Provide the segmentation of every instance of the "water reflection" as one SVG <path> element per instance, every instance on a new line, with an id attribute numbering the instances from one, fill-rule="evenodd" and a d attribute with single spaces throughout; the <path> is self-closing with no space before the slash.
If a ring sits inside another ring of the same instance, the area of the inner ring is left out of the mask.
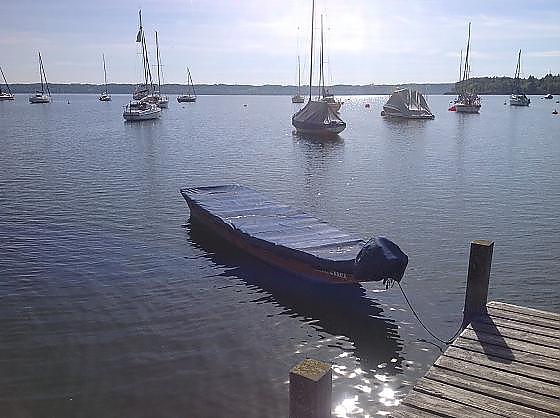
<path id="1" fill-rule="evenodd" d="M 383 366 L 383 376 L 389 376 L 401 373 L 400 363 L 405 359 L 400 355 L 403 345 L 394 321 L 383 316 L 383 310 L 379 304 L 365 296 L 365 290 L 359 285 L 330 285 L 300 278 L 277 270 L 248 256 L 210 235 L 191 219 L 186 226 L 188 238 L 195 247 L 205 251 L 209 260 L 227 269 L 220 275 L 241 279 L 249 287 L 257 287 L 262 295 L 254 302 L 261 303 L 277 303 L 286 309 L 282 314 L 299 318 L 319 331 L 330 334 L 321 341 L 330 347 L 347 347 L 339 357 L 349 356 L 349 352 L 360 361 L 360 369 L 348 370 L 345 365 L 333 365 L 334 375 L 342 379 L 358 379 L 367 387 L 370 378 L 375 380 L 373 371 L 380 374 L 379 367 Z M 344 344 L 344 339 L 348 339 L 351 344 Z"/>
<path id="2" fill-rule="evenodd" d="M 294 136 L 294 146 L 296 150 L 296 157 L 302 160 L 296 164 L 298 170 L 302 171 L 300 176 L 303 180 L 303 190 L 306 198 L 305 207 L 308 207 L 312 212 L 317 209 L 324 206 L 328 206 L 327 201 L 329 198 L 327 191 L 332 190 L 340 177 L 340 164 L 344 158 L 344 142 L 342 138 L 338 136 L 325 138 L 321 138 L 314 136 L 299 134 Z"/>

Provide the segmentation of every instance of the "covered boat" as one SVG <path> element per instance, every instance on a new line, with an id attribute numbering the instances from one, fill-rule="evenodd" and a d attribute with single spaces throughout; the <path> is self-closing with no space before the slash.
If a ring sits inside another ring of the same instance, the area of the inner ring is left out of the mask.
<path id="1" fill-rule="evenodd" d="M 322 99 L 312 100 L 313 62 L 313 35 L 315 2 L 313 0 L 312 5 L 311 32 L 310 74 L 309 91 L 309 98 L 307 104 L 292 116 L 292 125 L 296 128 L 296 132 L 299 133 L 321 136 L 333 136 L 338 134 L 346 128 L 346 124 L 338 115 L 337 111 L 332 108 L 330 103 Z M 323 53 L 321 48 L 320 75 L 320 85 L 324 92 Z M 323 41 L 323 32 L 321 31 L 321 38 Z"/>
<path id="2" fill-rule="evenodd" d="M 393 93 L 383 107 L 382 116 L 394 117 L 412 119 L 435 119 L 423 95 L 416 90 L 406 89 L 400 89 Z"/>
<path id="3" fill-rule="evenodd" d="M 315 101 L 309 100 L 305 106 L 292 116 L 292 124 L 296 129 L 298 133 L 302 133 L 320 135 L 335 135 L 341 132 L 346 128 L 346 124 L 330 106 L 327 102 L 321 101 Z"/>
<path id="4" fill-rule="evenodd" d="M 266 263 L 302 277 L 320 280 L 329 283 L 354 283 L 368 281 L 383 281 L 387 284 L 392 280 L 398 281 L 402 279 L 409 259 L 395 243 L 385 238 L 375 238 L 367 241 L 343 232 L 325 222 L 292 207 L 272 200 L 252 189 L 236 185 L 225 185 L 209 187 L 183 188 L 181 193 L 187 202 L 191 213 L 191 221 L 198 223 L 207 231 Z"/>

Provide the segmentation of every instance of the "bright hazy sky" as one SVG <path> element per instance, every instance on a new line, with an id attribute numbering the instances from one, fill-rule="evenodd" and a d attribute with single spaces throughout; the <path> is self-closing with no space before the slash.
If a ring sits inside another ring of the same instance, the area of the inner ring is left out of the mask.
<path id="1" fill-rule="evenodd" d="M 89 1 L 67 0 L 1 0 L 0 63 L 10 83 L 38 81 L 37 50 L 41 50 L 49 82 L 79 82 L 101 83 L 103 78 L 101 54 L 106 54 L 109 82 L 124 83 L 138 81 L 140 62 L 135 41 L 140 6 L 152 59 L 155 63 L 154 30 L 158 30 L 166 82 L 186 83 L 186 65 L 191 69 L 195 83 L 278 84 L 297 84 L 297 53 L 302 55 L 302 85 L 307 80 L 311 0 L 101 0 Z M 465 48 L 468 22 L 472 21 L 472 76 L 495 75 L 514 75 L 518 48 L 522 50 L 522 68 L 524 75 L 544 76 L 550 70 L 555 74 L 560 73 L 560 0 L 532 1 L 482 1 L 316 0 L 316 23 L 321 13 L 325 13 L 325 23 L 328 81 L 343 84 L 374 84 L 414 82 L 453 82 L 458 77 L 459 51 Z"/>

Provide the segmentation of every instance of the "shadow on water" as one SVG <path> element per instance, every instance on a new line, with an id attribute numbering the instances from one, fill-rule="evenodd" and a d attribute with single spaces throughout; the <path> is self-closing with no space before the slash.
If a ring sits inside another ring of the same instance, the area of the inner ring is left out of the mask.
<path id="1" fill-rule="evenodd" d="M 311 323 L 318 331 L 322 331 L 334 336 L 346 336 L 354 346 L 353 354 L 359 359 L 362 371 L 376 370 L 379 364 L 388 363 L 383 372 L 391 375 L 398 374 L 403 357 L 400 355 L 403 345 L 394 321 L 383 316 L 383 310 L 378 303 L 366 297 L 365 289 L 359 285 L 331 285 L 299 277 L 275 269 L 243 253 L 233 246 L 211 235 L 192 219 L 186 223 L 187 236 L 195 247 L 206 252 L 206 257 L 214 263 L 229 268 L 221 276 L 239 278 L 250 288 L 257 287 L 264 295 L 253 302 L 258 303 L 276 303 L 285 308 L 284 314 Z"/>

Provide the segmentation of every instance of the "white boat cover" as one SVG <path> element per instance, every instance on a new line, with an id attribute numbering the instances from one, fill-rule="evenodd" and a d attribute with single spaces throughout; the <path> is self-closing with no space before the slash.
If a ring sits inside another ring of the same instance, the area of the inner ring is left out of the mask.
<path id="1" fill-rule="evenodd" d="M 432 118 L 434 117 L 423 95 L 416 90 L 406 89 L 400 89 L 393 93 L 383 107 L 385 115 L 406 118 Z"/>
<path id="2" fill-rule="evenodd" d="M 336 112 L 333 111 L 326 102 L 320 101 L 309 101 L 303 108 L 293 115 L 292 121 L 295 127 L 322 128 L 331 125 L 335 125 L 343 122 Z"/>

